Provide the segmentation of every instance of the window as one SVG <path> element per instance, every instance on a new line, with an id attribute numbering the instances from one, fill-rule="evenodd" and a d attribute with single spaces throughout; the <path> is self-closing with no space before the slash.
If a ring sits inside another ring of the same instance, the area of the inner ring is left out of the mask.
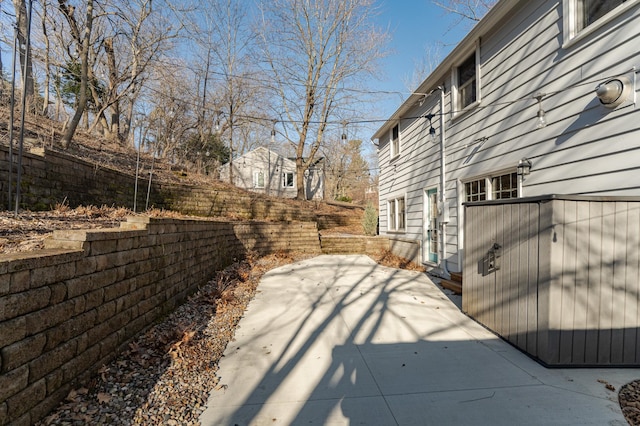
<path id="1" fill-rule="evenodd" d="M 403 196 L 388 201 L 388 231 L 405 231 L 405 214 L 406 216 L 405 207 L 405 197 Z"/>
<path id="2" fill-rule="evenodd" d="M 517 198 L 518 195 L 517 190 L 518 185 L 517 178 L 517 172 L 494 176 L 488 176 L 478 179 L 466 182 L 465 184 L 465 201 L 470 202 L 487 200 Z"/>
<path id="3" fill-rule="evenodd" d="M 452 79 L 453 83 L 452 90 L 452 99 L 454 115 L 459 112 L 476 104 L 480 101 L 480 95 L 478 53 L 478 47 L 473 53 L 472 53 L 461 63 L 453 69 Z"/>
<path id="4" fill-rule="evenodd" d="M 474 201 L 482 201 L 487 199 L 486 186 L 486 178 L 476 180 L 465 183 L 465 192 L 466 196 L 465 201 L 469 202 Z"/>
<path id="5" fill-rule="evenodd" d="M 578 0 L 576 3 L 576 26 L 577 32 L 592 24 L 599 19 L 603 17 L 608 13 L 626 1 L 624 0 Z"/>
<path id="6" fill-rule="evenodd" d="M 492 178 L 492 199 L 502 199 L 517 198 L 517 173 L 511 173 Z"/>
<path id="7" fill-rule="evenodd" d="M 292 172 L 283 172 L 283 179 L 282 183 L 284 188 L 293 188 L 294 186 L 294 173 Z"/>
<path id="8" fill-rule="evenodd" d="M 264 172 L 261 170 L 257 170 L 259 171 L 254 171 L 253 180 L 253 184 L 254 188 L 263 188 L 265 187 L 265 183 Z"/>
<path id="9" fill-rule="evenodd" d="M 458 85 L 458 105 L 460 109 L 463 109 L 475 102 L 476 102 L 476 67 L 475 54 L 472 54 L 457 70 L 458 76 L 457 77 Z"/>
<path id="10" fill-rule="evenodd" d="M 595 30 L 625 11 L 638 1 L 636 0 L 564 0 L 563 5 L 563 15 L 564 39 L 565 47 L 570 42 L 579 39 Z"/>
<path id="11" fill-rule="evenodd" d="M 391 131 L 391 135 L 390 154 L 392 158 L 397 156 L 400 152 L 400 144 L 399 129 L 399 125 L 395 125 L 392 129 Z"/>

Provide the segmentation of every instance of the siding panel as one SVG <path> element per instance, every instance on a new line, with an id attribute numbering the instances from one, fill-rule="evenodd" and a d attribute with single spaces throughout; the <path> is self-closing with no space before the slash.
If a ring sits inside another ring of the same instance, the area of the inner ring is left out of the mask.
<path id="1" fill-rule="evenodd" d="M 459 181 L 515 167 L 520 159 L 525 157 L 532 160 L 534 167 L 524 183 L 524 194 L 529 195 L 556 194 L 640 195 L 637 175 L 640 170 L 640 147 L 637 142 L 640 131 L 639 109 L 629 104 L 612 111 L 601 107 L 594 93 L 595 86 L 608 77 L 627 72 L 640 62 L 640 7 L 634 7 L 569 48 L 562 48 L 562 2 L 555 0 L 536 2 L 514 0 L 515 6 L 498 24 L 479 35 L 480 41 L 482 101 L 480 106 L 451 118 L 451 97 L 448 91 L 445 97 L 447 152 L 447 204 L 451 207 L 445 251 L 449 270 L 459 270 L 464 258 L 459 258 L 457 253 L 467 253 L 461 233 L 463 225 L 456 188 Z M 420 241 L 422 237 L 422 203 L 411 199 L 422 199 L 422 189 L 439 184 L 439 145 L 427 142 L 428 119 L 419 118 L 400 121 L 401 157 L 390 164 L 387 137 L 380 139 L 380 224 L 382 234 L 386 228 L 386 195 L 407 192 L 407 229 L 404 238 Z M 575 278 L 561 276 L 563 289 L 561 296 L 564 303 L 573 298 L 600 297 L 596 280 L 578 267 L 582 253 L 575 257 Z M 419 117 L 429 112 L 440 113 L 439 96 L 436 92 L 422 104 L 407 104 L 404 117 Z M 535 130 L 536 101 L 532 98 L 537 92 L 548 93 L 543 102 L 549 124 L 543 129 Z M 573 321 L 582 323 L 601 312 L 582 299 L 582 308 L 574 307 Z M 530 321 L 531 307 L 504 305 L 506 311 L 527 309 L 515 315 L 514 320 Z M 562 348 L 562 357 L 568 357 L 567 347 L 580 347 L 586 336 L 576 329 L 570 339 L 574 344 Z M 445 70 L 436 80 L 450 90 L 450 70 Z M 588 287 L 587 295 L 578 296 L 579 281 Z M 571 323 L 570 313 L 562 313 L 562 325 Z M 442 131 L 439 120 L 433 120 L 438 134 Z M 506 334 L 518 333 L 517 325 Z M 501 289 L 502 282 L 495 281 L 496 289 Z M 603 334 L 602 339 L 620 338 Z M 572 278 L 577 282 L 572 289 L 569 283 Z M 494 320 L 498 324 L 500 315 L 496 312 Z M 528 265 L 529 275 L 535 272 Z M 576 232 L 575 227 L 564 232 Z"/>

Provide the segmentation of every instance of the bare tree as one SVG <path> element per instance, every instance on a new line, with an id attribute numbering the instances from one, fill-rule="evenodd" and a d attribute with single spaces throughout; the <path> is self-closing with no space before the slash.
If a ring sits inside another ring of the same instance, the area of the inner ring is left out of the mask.
<path id="1" fill-rule="evenodd" d="M 272 0 L 262 2 L 262 44 L 273 83 L 272 88 L 279 100 L 280 112 L 289 126 L 286 130 L 289 139 L 296 149 L 296 178 L 298 199 L 305 199 L 304 172 L 312 164 L 331 122 L 340 122 L 358 99 L 357 93 L 345 90 L 357 86 L 361 78 L 374 74 L 378 60 L 385 54 L 387 34 L 380 31 L 372 24 L 372 17 L 376 11 L 373 0 L 320 0 L 312 2 L 295 0 Z"/>
<path id="2" fill-rule="evenodd" d="M 47 28 L 48 20 L 48 3 L 46 0 L 42 2 L 41 24 L 44 46 L 43 58 L 44 62 L 45 80 L 43 84 L 43 91 L 44 89 L 42 107 L 41 111 L 42 115 L 47 116 L 48 108 L 50 97 L 51 75 L 51 47 Z"/>
<path id="3" fill-rule="evenodd" d="M 321 150 L 324 156 L 325 162 L 325 187 L 332 199 L 341 200 L 345 201 L 349 200 L 360 203 L 364 202 L 365 196 L 365 191 L 370 184 L 370 167 L 366 160 L 362 157 L 362 140 L 345 140 L 333 138 L 327 141 Z"/>
<path id="4" fill-rule="evenodd" d="M 80 64 L 80 88 L 75 112 L 63 137 L 61 143 L 64 148 L 68 147 L 73 137 L 83 115 L 88 101 L 89 80 L 89 53 L 91 46 L 91 38 L 93 22 L 93 0 L 87 0 L 84 23 L 79 23 L 75 15 L 75 8 L 67 4 L 66 0 L 59 0 L 59 8 L 66 19 L 70 27 L 72 36 L 76 43 L 77 59 Z"/>
<path id="5" fill-rule="evenodd" d="M 446 1 L 433 1 L 433 3 L 448 12 L 459 16 L 461 20 L 469 20 L 476 22 L 480 20 L 497 1 L 498 0 L 448 0 Z"/>
<path id="6" fill-rule="evenodd" d="M 20 62 L 20 70 L 23 81 L 25 81 L 24 87 L 27 101 L 28 109 L 31 110 L 35 107 L 34 100 L 34 89 L 33 64 L 32 55 L 27 47 L 28 32 L 30 31 L 28 19 L 26 0 L 13 0 L 16 17 L 17 38 Z"/>
<path id="7" fill-rule="evenodd" d="M 177 61 L 167 62 L 151 67 L 148 88 L 145 98 L 145 102 L 153 106 L 150 115 L 152 119 L 151 126 L 157 129 L 158 139 L 158 154 L 163 157 L 170 158 L 175 161 L 184 161 L 187 154 L 185 143 L 190 137 L 190 133 L 198 131 L 198 118 L 195 113 L 193 99 L 197 99 L 197 94 L 191 80 L 183 66 Z"/>
<path id="8" fill-rule="evenodd" d="M 90 80 L 95 81 L 100 85 L 93 85 L 91 92 L 93 102 L 96 106 L 94 127 L 99 125 L 104 133 L 111 137 L 119 137 L 123 141 L 127 141 L 127 132 L 121 133 L 122 100 L 128 100 L 129 109 L 127 113 L 125 129 L 128 129 L 133 112 L 133 100 L 139 95 L 140 90 L 147 78 L 147 73 L 152 64 L 160 62 L 165 54 L 173 47 L 173 41 L 179 34 L 181 27 L 173 22 L 170 8 L 165 4 L 159 5 L 151 0 L 132 0 L 128 1 L 112 1 L 104 6 L 104 17 L 101 21 L 102 36 L 95 54 L 97 61 Z M 108 110 L 111 114 L 105 115 Z"/>
<path id="9" fill-rule="evenodd" d="M 255 135 L 256 126 L 264 125 L 271 122 L 264 114 L 265 107 L 258 82 L 252 77 L 257 69 L 254 56 L 256 36 L 250 24 L 247 3 L 236 0 L 220 0 L 197 7 L 198 16 L 191 19 L 196 29 L 196 41 L 201 50 L 201 56 L 204 63 L 204 72 L 201 77 L 202 85 L 202 101 L 200 119 L 201 138 L 203 143 L 208 130 L 214 122 L 219 123 L 218 133 L 228 146 L 231 154 L 229 160 L 231 164 L 235 154 L 242 154 L 247 144 L 247 138 Z M 207 99 L 212 101 L 212 108 L 208 108 Z M 208 90 L 212 90 L 214 94 L 208 98 Z M 211 80 L 210 73 L 215 77 Z M 233 172 L 233 166 L 228 169 Z M 207 115 L 208 109 L 212 114 Z M 231 182 L 233 178 L 230 173 Z"/>
<path id="10" fill-rule="evenodd" d="M 414 62 L 414 68 L 411 75 L 405 78 L 404 85 L 410 92 L 420 85 L 428 75 L 435 69 L 442 59 L 442 51 L 439 44 L 430 44 L 425 46 L 423 54 L 419 56 L 419 60 Z"/>

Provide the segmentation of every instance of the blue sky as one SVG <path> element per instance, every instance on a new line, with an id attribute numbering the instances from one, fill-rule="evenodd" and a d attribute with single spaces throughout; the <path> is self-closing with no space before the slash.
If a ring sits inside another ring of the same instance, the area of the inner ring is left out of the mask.
<path id="1" fill-rule="evenodd" d="M 424 62 L 423 58 L 429 55 L 439 63 L 471 29 L 471 21 L 461 21 L 457 16 L 448 13 L 430 0 L 380 0 L 381 13 L 377 20 L 378 25 L 384 28 L 389 28 L 391 35 L 390 47 L 393 52 L 382 62 L 383 80 L 374 84 L 377 90 L 402 92 L 402 94 L 381 96 L 379 101 L 374 108 L 375 119 L 385 119 L 395 112 L 410 92 L 406 85 L 414 71 L 417 63 Z M 422 75 L 420 82 L 428 75 Z"/>

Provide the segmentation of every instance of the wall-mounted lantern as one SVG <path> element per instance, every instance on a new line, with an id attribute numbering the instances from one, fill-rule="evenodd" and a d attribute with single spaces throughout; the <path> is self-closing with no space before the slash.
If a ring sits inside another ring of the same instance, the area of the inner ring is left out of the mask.
<path id="1" fill-rule="evenodd" d="M 545 111 L 543 110 L 542 105 L 542 100 L 545 94 L 539 93 L 534 97 L 537 100 L 538 104 L 537 118 L 536 127 L 539 129 L 546 127 L 547 124 Z"/>
<path id="2" fill-rule="evenodd" d="M 531 161 L 526 158 L 522 158 L 518 163 L 517 168 L 517 174 L 520 176 L 525 176 L 530 174 L 530 172 L 532 165 Z"/>
<path id="3" fill-rule="evenodd" d="M 628 99 L 633 89 L 630 79 L 624 76 L 620 76 L 606 81 L 597 86 L 595 92 L 601 104 L 606 107 L 612 109 L 620 105 Z"/>
<path id="4" fill-rule="evenodd" d="M 428 137 L 430 142 L 434 143 L 437 141 L 436 138 L 436 131 L 432 124 L 432 120 L 435 116 L 436 115 L 430 113 L 425 116 L 429 121 L 429 135 Z"/>

